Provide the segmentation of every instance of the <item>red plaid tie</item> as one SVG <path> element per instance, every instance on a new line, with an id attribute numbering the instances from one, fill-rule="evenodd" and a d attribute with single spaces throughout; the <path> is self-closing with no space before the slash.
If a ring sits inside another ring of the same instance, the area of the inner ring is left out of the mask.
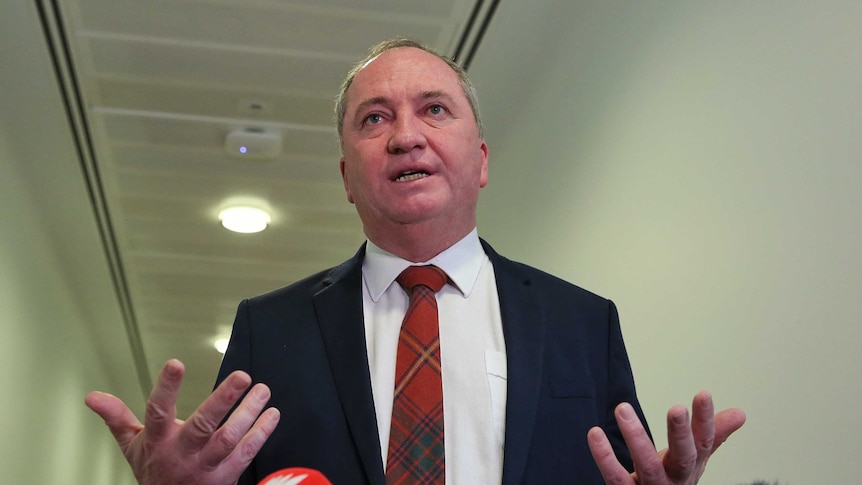
<path id="1" fill-rule="evenodd" d="M 448 278 L 445 272 L 439 268 L 430 266 L 410 266 L 396 279 L 410 296 L 410 303 L 401 328 L 397 353 L 394 397 L 386 473 L 387 485 L 402 484 L 444 484 L 444 430 L 440 348 L 436 294 L 446 283 Z"/>

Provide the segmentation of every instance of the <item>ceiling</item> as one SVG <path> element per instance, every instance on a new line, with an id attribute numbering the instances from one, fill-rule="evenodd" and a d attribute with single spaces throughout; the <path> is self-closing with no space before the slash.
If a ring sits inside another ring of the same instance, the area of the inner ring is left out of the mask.
<path id="1" fill-rule="evenodd" d="M 211 346 L 216 338 L 228 336 L 238 301 L 283 286 L 352 256 L 364 238 L 359 220 L 344 194 L 338 170 L 339 154 L 332 119 L 332 102 L 345 73 L 374 43 L 397 34 L 416 38 L 469 65 L 497 3 L 479 0 L 402 1 L 398 0 L 345 1 L 213 0 L 41 0 L 40 12 L 74 132 L 105 254 L 109 264 L 142 391 L 147 393 L 164 361 L 175 356 L 186 364 L 187 374 L 178 406 L 181 415 L 190 412 L 210 390 L 222 356 Z M 217 212 L 230 202 L 246 202 L 271 210 L 271 227 L 259 234 L 236 234 L 220 227 Z M 246 159 L 226 152 L 226 136 L 234 130 L 254 130 L 282 138 L 280 154 L 270 159 Z"/>

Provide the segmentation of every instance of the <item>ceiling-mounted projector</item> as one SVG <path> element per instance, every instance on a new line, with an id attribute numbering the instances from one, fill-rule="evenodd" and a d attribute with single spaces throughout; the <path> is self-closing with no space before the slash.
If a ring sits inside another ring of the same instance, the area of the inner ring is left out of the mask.
<path id="1" fill-rule="evenodd" d="M 282 138 L 280 133 L 273 133 L 262 130 L 245 128 L 232 131 L 226 136 L 226 150 L 231 155 L 244 158 L 255 159 L 269 159 L 277 157 L 280 154 L 282 145 Z"/>

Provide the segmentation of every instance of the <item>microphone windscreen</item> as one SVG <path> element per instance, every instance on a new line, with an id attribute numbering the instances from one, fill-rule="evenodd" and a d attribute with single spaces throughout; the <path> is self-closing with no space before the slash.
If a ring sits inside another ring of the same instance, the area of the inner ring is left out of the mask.
<path id="1" fill-rule="evenodd" d="M 292 467 L 277 471 L 269 475 L 257 484 L 260 485 L 332 485 L 330 481 L 320 472 L 312 469 L 297 467 Z"/>

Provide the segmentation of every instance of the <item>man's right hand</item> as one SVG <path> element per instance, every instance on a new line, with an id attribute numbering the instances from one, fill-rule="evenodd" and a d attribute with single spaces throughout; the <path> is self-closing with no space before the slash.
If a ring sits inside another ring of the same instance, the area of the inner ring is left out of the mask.
<path id="1" fill-rule="evenodd" d="M 90 392 L 86 398 L 86 405 L 102 417 L 114 436 L 140 484 L 157 485 L 232 485 L 236 482 L 274 430 L 280 418 L 278 409 L 270 408 L 261 414 L 270 397 L 270 389 L 264 384 L 255 385 L 223 425 L 219 425 L 251 383 L 250 375 L 240 371 L 232 373 L 216 389 L 192 414 L 186 422 L 176 419 L 176 401 L 184 371 L 184 365 L 179 360 L 170 360 L 165 364 L 147 402 L 144 425 L 139 421 L 125 404 L 115 396 L 99 392 Z"/>

